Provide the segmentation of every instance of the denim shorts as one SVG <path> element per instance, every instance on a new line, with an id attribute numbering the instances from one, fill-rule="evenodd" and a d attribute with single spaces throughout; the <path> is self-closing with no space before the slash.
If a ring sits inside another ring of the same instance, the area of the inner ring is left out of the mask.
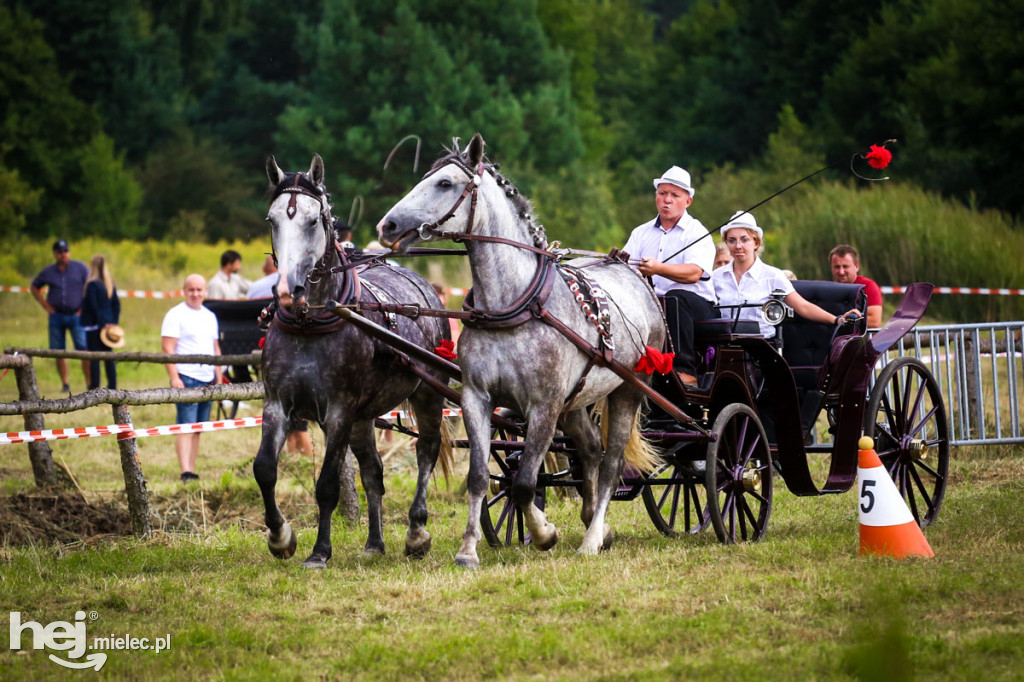
<path id="1" fill-rule="evenodd" d="M 80 323 L 79 315 L 72 314 L 64 314 L 55 312 L 49 315 L 48 323 L 49 341 L 50 349 L 66 350 L 66 332 L 70 331 L 74 348 L 78 350 L 86 350 L 86 334 Z"/>
<path id="2" fill-rule="evenodd" d="M 187 424 L 208 421 L 211 410 L 212 401 L 197 403 L 178 403 L 176 406 L 178 424 Z M 213 383 L 212 381 L 202 381 L 194 379 L 185 375 L 179 375 L 183 383 L 185 388 L 190 388 L 209 385 Z"/>

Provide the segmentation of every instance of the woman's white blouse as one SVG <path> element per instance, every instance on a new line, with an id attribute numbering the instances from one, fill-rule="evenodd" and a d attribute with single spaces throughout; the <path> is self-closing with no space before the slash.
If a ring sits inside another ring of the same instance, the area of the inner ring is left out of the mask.
<path id="1" fill-rule="evenodd" d="M 719 306 L 746 304 L 762 304 L 770 299 L 774 292 L 781 291 L 783 297 L 795 291 L 790 280 L 778 268 L 765 264 L 758 256 L 749 270 L 743 274 L 738 284 L 733 273 L 733 262 L 716 269 L 711 275 Z M 765 338 L 774 338 L 776 328 L 762 320 L 760 308 L 752 307 L 739 309 L 739 319 L 757 321 L 761 332 Z M 737 308 L 728 308 L 720 311 L 721 317 L 728 319 L 735 319 Z"/>

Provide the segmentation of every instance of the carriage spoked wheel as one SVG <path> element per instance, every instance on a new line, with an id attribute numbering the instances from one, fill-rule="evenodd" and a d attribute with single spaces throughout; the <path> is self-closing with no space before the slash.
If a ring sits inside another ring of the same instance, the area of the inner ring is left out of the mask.
<path id="1" fill-rule="evenodd" d="M 765 430 L 755 412 L 749 407 L 739 402 L 726 405 L 715 420 L 712 429 L 718 436 L 717 440 L 708 443 L 705 470 L 705 484 L 707 491 L 710 520 L 720 541 L 726 545 L 742 541 L 758 541 L 765 535 L 771 512 L 773 486 L 771 454 Z"/>
<path id="2" fill-rule="evenodd" d="M 871 392 L 865 415 L 864 434 L 875 439 L 875 450 L 914 517 L 923 529 L 937 517 L 943 501 L 948 475 L 949 453 L 949 435 L 943 399 L 936 380 L 926 366 L 915 357 L 900 357 L 886 365 L 879 375 Z"/>
<path id="3" fill-rule="evenodd" d="M 489 545 L 496 548 L 507 546 L 529 544 L 530 536 L 524 522 L 523 513 L 514 502 L 511 495 L 512 484 L 519 468 L 521 449 L 502 448 L 496 443 L 492 443 L 490 463 L 490 484 L 481 509 L 481 530 Z M 496 427 L 493 441 L 518 442 L 522 441 L 517 435 Z M 546 488 L 538 484 L 535 503 L 541 511 L 545 508 Z M 544 473 L 543 463 L 538 478 Z"/>
<path id="4" fill-rule="evenodd" d="M 677 458 L 677 452 L 683 449 L 684 445 L 677 445 L 673 450 L 662 455 L 664 463 L 647 477 L 657 484 L 644 486 L 641 493 L 644 504 L 656 529 L 666 536 L 674 537 L 680 534 L 696 534 L 705 528 L 710 521 L 704 477 L 697 465 L 704 465 L 703 459 L 698 462 Z"/>

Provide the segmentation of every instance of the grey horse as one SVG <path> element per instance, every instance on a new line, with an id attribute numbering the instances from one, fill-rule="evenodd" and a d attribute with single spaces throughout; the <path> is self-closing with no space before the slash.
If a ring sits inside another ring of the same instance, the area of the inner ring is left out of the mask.
<path id="1" fill-rule="evenodd" d="M 267 218 L 272 227 L 272 246 L 279 265 L 280 277 L 276 291 L 278 310 L 266 338 L 262 356 L 262 370 L 265 387 L 262 439 L 253 469 L 264 499 L 269 551 L 285 559 L 295 553 L 297 540 L 276 503 L 277 459 L 292 419 L 313 420 L 323 428 L 327 451 L 316 486 L 319 521 L 317 539 L 304 567 L 323 568 L 331 556 L 331 515 L 338 503 L 340 470 L 348 445 L 356 456 L 367 499 L 369 526 L 364 555 L 384 554 L 382 528 L 383 466 L 375 445 L 374 419 L 408 399 L 420 430 L 416 446 L 418 477 L 405 543 L 406 555 L 422 558 L 430 549 L 430 535 L 425 528 L 427 519 L 426 490 L 439 455 L 446 475 L 450 468 L 450 447 L 442 448 L 443 398 L 397 360 L 393 349 L 323 310 L 328 299 L 354 304 L 370 295 L 437 308 L 441 304 L 431 285 L 410 270 L 386 265 L 370 267 L 358 275 L 343 266 L 343 251 L 336 245 L 322 159 L 315 154 L 308 173 L 283 173 L 272 156 L 266 168 L 273 196 Z M 366 316 L 425 348 L 434 349 L 450 334 L 447 324 L 435 318 L 387 318 L 375 312 Z"/>
<path id="2" fill-rule="evenodd" d="M 638 439 L 638 411 L 643 395 L 639 389 L 600 364 L 587 373 L 589 356 L 557 329 L 536 317 L 537 297 L 526 304 L 534 313 L 516 316 L 507 324 L 477 326 L 470 320 L 458 343 L 463 377 L 462 408 L 471 449 L 468 523 L 455 563 L 472 569 L 479 566 L 480 513 L 488 482 L 490 416 L 496 407 L 512 408 L 522 415 L 528 424 L 523 454 L 512 492 L 537 548 L 548 549 L 558 541 L 557 531 L 534 502 L 539 468 L 557 427 L 574 439 L 584 469 L 581 518 L 587 528 L 578 552 L 592 555 L 611 545 L 613 534 L 605 522 L 606 511 L 626 460 L 642 469 L 652 465 L 650 451 L 627 449 L 627 442 Z M 543 228 L 536 222 L 529 202 L 485 159 L 483 140 L 478 133 L 464 151 L 459 149 L 457 140 L 421 181 L 383 217 L 377 228 L 382 243 L 400 252 L 418 241 L 440 238 L 465 238 L 472 275 L 472 307 L 479 311 L 502 311 L 502 317 L 531 297 L 523 293 L 544 287 L 537 282 L 551 261 L 539 252 L 547 246 Z M 660 350 L 667 331 L 654 293 L 632 269 L 620 261 L 573 261 L 611 300 L 609 328 L 614 331 L 614 359 L 632 369 L 648 345 Z M 592 345 L 599 345 L 599 329 L 584 314 L 568 285 L 554 272 L 544 310 Z M 606 398 L 600 430 L 585 408 Z M 602 449 L 602 430 L 608 433 Z"/>

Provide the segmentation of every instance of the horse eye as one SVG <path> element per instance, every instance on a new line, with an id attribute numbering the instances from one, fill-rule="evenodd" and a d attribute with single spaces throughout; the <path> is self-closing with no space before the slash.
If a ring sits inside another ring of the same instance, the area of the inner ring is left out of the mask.
<path id="1" fill-rule="evenodd" d="M 452 187 L 453 184 L 451 180 L 446 178 L 441 178 L 438 183 L 438 186 L 445 189 Z"/>

